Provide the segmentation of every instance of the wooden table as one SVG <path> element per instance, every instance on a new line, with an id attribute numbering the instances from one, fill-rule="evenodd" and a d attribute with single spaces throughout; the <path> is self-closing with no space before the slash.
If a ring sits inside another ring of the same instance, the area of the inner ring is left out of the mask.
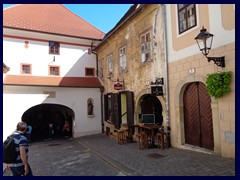
<path id="1" fill-rule="evenodd" d="M 140 130 L 145 132 L 148 131 L 150 132 L 151 143 L 152 147 L 155 147 L 155 141 L 154 143 L 155 135 L 155 130 L 157 130 L 163 126 L 161 125 L 139 125 L 139 128 L 142 129 Z"/>

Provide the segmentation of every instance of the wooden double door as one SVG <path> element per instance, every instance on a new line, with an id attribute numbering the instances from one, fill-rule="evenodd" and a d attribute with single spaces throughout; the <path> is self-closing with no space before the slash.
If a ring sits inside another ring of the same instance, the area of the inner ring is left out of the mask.
<path id="1" fill-rule="evenodd" d="M 183 97 L 184 109 L 184 121 L 185 139 L 185 143 L 204 148 L 211 150 L 213 150 L 214 147 L 213 134 L 212 111 L 211 106 L 211 99 L 209 95 L 207 94 L 206 87 L 203 83 L 199 82 L 195 82 L 190 84 L 186 87 Z"/>

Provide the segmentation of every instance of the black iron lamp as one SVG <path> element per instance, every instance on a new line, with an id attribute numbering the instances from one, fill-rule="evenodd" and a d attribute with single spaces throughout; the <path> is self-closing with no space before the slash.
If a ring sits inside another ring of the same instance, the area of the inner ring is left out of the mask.
<path id="1" fill-rule="evenodd" d="M 214 35 L 208 32 L 207 31 L 203 26 L 202 29 L 201 29 L 199 34 L 195 37 L 195 41 L 196 40 L 199 47 L 200 51 L 202 51 L 203 55 L 208 59 L 208 62 L 213 61 L 216 65 L 221 67 L 225 67 L 225 59 L 224 55 L 223 57 L 207 57 L 208 53 L 209 55 L 209 50 L 211 49 L 213 38 Z"/>

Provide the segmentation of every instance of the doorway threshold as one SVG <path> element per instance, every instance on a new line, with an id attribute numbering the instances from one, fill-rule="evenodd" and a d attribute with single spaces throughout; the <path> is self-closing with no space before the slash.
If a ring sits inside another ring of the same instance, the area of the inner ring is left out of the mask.
<path id="1" fill-rule="evenodd" d="M 207 149 L 192 145 L 188 144 L 185 144 L 181 146 L 181 148 L 194 151 L 198 152 L 207 153 L 205 154 L 210 154 L 214 155 L 215 154 L 214 151 Z"/>

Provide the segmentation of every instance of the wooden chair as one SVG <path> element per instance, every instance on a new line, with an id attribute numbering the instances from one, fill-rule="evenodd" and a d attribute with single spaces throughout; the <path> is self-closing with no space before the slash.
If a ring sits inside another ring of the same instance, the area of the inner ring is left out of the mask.
<path id="1" fill-rule="evenodd" d="M 168 137 L 168 133 L 166 132 L 158 132 L 156 133 L 158 148 L 161 149 L 159 148 L 164 149 L 169 147 Z"/>
<path id="2" fill-rule="evenodd" d="M 127 143 L 127 134 L 128 134 L 127 130 L 118 130 L 117 133 L 118 144 L 123 144 Z"/>
<path id="3" fill-rule="evenodd" d="M 148 148 L 148 137 L 146 133 L 144 132 L 142 132 L 137 135 L 138 136 L 138 140 L 139 148 L 143 150 L 146 148 Z"/>

